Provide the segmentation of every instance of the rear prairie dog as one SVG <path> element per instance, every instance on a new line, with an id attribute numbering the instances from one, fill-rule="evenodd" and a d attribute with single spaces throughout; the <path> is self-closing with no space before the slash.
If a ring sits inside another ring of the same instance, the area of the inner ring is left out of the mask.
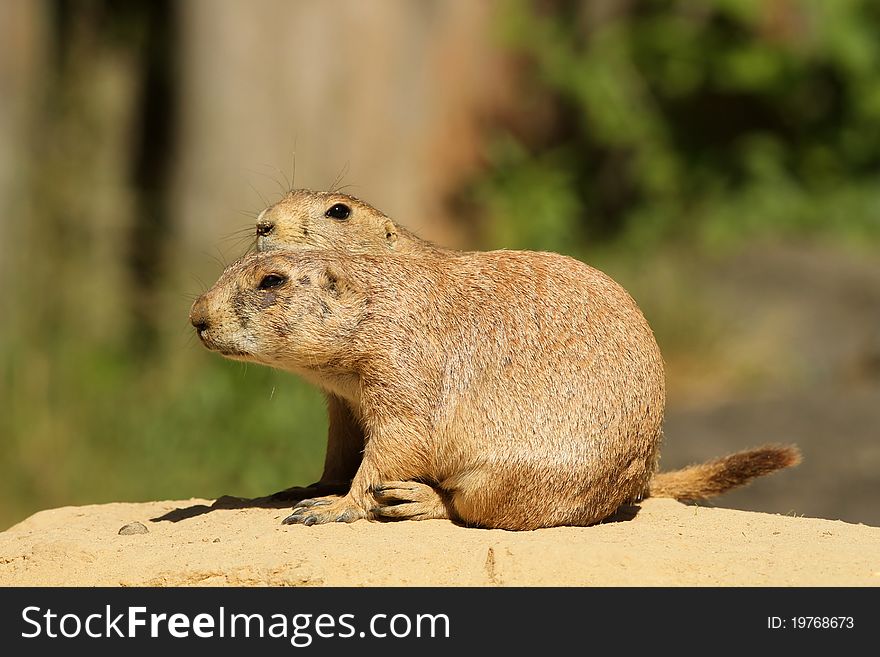
<path id="1" fill-rule="evenodd" d="M 410 254 L 433 253 L 445 250 L 418 237 L 370 205 L 350 195 L 301 189 L 291 191 L 282 199 L 259 214 L 256 225 L 257 251 L 280 249 L 336 249 L 355 254 L 371 254 L 380 255 L 388 253 Z"/>
<path id="2" fill-rule="evenodd" d="M 622 504 L 649 494 L 704 497 L 796 462 L 798 453 L 791 447 L 767 447 L 681 471 L 655 476 L 665 399 L 662 359 L 650 328 L 630 296 L 606 275 L 576 260 L 552 253 L 502 251 L 496 252 L 360 255 L 335 251 L 278 249 L 249 255 L 228 267 L 210 290 L 193 304 L 191 320 L 205 346 L 225 356 L 291 371 L 321 387 L 340 403 L 351 433 L 364 451 L 345 495 L 302 500 L 286 522 L 305 524 L 387 518 L 450 518 L 471 526 L 524 530 L 561 525 L 589 525 L 608 517 Z"/>

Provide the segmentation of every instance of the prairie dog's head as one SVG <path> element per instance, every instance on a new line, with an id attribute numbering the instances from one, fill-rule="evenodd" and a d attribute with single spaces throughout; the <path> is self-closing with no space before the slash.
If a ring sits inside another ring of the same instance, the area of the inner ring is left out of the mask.
<path id="1" fill-rule="evenodd" d="M 256 362 L 278 368 L 298 371 L 324 367 L 339 360 L 352 336 L 364 306 L 364 297 L 348 279 L 343 260 L 324 253 L 267 252 L 248 255 L 227 267 L 213 287 L 195 301 L 190 312 L 190 320 L 203 344 L 208 348 L 232 359 Z"/>
<path id="2" fill-rule="evenodd" d="M 368 204 L 348 195 L 329 192 L 316 192 L 308 190 L 293 190 L 280 201 L 261 212 L 256 223 L 257 250 L 262 252 L 280 248 L 301 250 L 316 249 L 339 249 L 349 253 L 379 255 L 407 248 L 414 237 L 404 231 L 385 215 Z"/>

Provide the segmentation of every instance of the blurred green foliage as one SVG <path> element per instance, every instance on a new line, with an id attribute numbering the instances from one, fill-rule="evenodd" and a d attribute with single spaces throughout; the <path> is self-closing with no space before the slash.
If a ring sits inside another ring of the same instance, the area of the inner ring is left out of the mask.
<path id="1" fill-rule="evenodd" d="M 157 29 L 174 16 L 170 3 L 44 2 L 39 9 L 48 18 L 44 60 L 33 82 L 32 115 L 20 140 L 13 195 L 4 198 L 4 243 L 0 243 L 0 280 L 4 281 L 0 330 L 0 530 L 40 509 L 76 504 L 233 495 L 260 496 L 291 485 L 311 483 L 320 476 L 327 422 L 321 393 L 287 373 L 226 360 L 205 350 L 196 339 L 186 317 L 197 287 L 191 279 L 197 272 L 210 281 L 220 273 L 221 261 L 208 268 L 175 241 L 179 214 L 172 214 L 167 203 L 171 186 L 173 103 L 153 69 L 168 54 L 168 35 Z M 204 251 L 214 247 L 206 235 Z"/>
<path id="2" fill-rule="evenodd" d="M 644 249 L 672 239 L 711 248 L 767 236 L 820 235 L 851 241 L 875 240 L 880 232 L 880 3 L 870 0 L 635 0 L 631 2 L 531 2 L 516 0 L 506 4 L 500 31 L 504 43 L 519 55 L 526 82 L 513 128 L 498 136 L 490 152 L 488 172 L 472 189 L 473 199 L 496 219 L 485 235 L 487 243 L 575 252 L 586 242 Z"/>
<path id="3" fill-rule="evenodd" d="M 6 525 L 37 509 L 70 504 L 218 496 L 224 494 L 258 496 L 295 484 L 303 485 L 319 478 L 323 454 L 322 436 L 326 433 L 326 414 L 320 393 L 287 374 L 251 365 L 230 362 L 204 351 L 192 340 L 172 337 L 176 352 L 159 355 L 148 365 L 137 360 L 127 348 L 102 341 L 67 343 L 63 340 L 47 342 L 43 336 L 32 334 L 33 346 L 3 353 L 4 402 L 8 404 L 0 419 L 6 458 L 0 479 L 0 491 L 6 503 L 0 507 L 0 525 Z"/>
<path id="4" fill-rule="evenodd" d="M 485 171 L 469 187 L 468 197 L 482 209 L 477 227 L 487 245 L 578 253 L 610 272 L 638 297 L 668 356 L 678 343 L 691 354 L 711 349 L 720 326 L 688 320 L 707 315 L 679 267 L 692 245 L 704 249 L 767 236 L 822 235 L 858 242 L 875 241 L 880 234 L 880 6 L 875 0 L 650 0 L 540 3 L 516 0 L 500 6 L 498 31 L 518 62 L 521 91 L 506 130 L 493 139 Z M 180 299 L 195 265 L 174 263 L 174 216 L 158 220 L 170 180 L 136 170 L 170 166 L 174 154 L 145 133 L 146 154 L 160 153 L 167 161 L 132 163 L 130 133 L 139 119 L 139 93 L 154 98 L 143 78 L 151 52 L 167 52 L 161 39 L 152 51 L 144 47 L 146 17 L 113 3 L 54 3 L 60 46 L 40 84 L 45 85 L 16 179 L 21 198 L 6 210 L 10 240 L 3 305 L 4 319 L 0 326 L 0 437 L 4 446 L 0 467 L 0 528 L 42 508 L 71 504 L 229 494 L 253 497 L 319 477 L 327 421 L 320 393 L 290 374 L 224 360 L 198 346 L 186 321 L 189 300 Z M 155 26 L 172 14 L 169 3 L 140 3 L 138 12 L 157 6 Z"/>

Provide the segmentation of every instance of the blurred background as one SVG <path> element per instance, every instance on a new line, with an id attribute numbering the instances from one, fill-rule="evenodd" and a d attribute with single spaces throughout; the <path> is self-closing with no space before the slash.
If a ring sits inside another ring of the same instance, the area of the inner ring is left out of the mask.
<path id="1" fill-rule="evenodd" d="M 290 375 L 225 360 L 202 349 L 187 322 L 188 307 L 230 261 L 247 250 L 255 215 L 291 185 L 324 189 L 340 184 L 428 239 L 459 248 L 542 248 L 571 254 L 608 272 L 628 288 L 651 321 L 668 365 L 669 406 L 662 466 L 668 469 L 767 442 L 796 442 L 806 455 L 803 465 L 721 498 L 719 505 L 880 525 L 880 4 L 873 0 L 528 0 L 240 1 L 2 0 L 0 12 L 0 529 L 46 507 L 116 501 L 262 495 L 293 484 L 308 484 L 320 475 L 327 423 L 320 394 Z"/>

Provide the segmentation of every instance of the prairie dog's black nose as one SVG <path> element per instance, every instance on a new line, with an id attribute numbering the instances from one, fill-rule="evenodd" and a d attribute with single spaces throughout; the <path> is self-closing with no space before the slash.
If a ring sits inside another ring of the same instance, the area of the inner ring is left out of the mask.
<path id="1" fill-rule="evenodd" d="M 258 236 L 266 236 L 270 234 L 275 228 L 275 224 L 269 221 L 261 220 L 256 225 L 256 232 Z"/>
<path id="2" fill-rule="evenodd" d="M 207 310 L 207 303 L 204 297 L 199 297 L 194 303 L 191 309 L 190 316 L 191 323 L 200 335 L 209 328 L 209 324 Z"/>

